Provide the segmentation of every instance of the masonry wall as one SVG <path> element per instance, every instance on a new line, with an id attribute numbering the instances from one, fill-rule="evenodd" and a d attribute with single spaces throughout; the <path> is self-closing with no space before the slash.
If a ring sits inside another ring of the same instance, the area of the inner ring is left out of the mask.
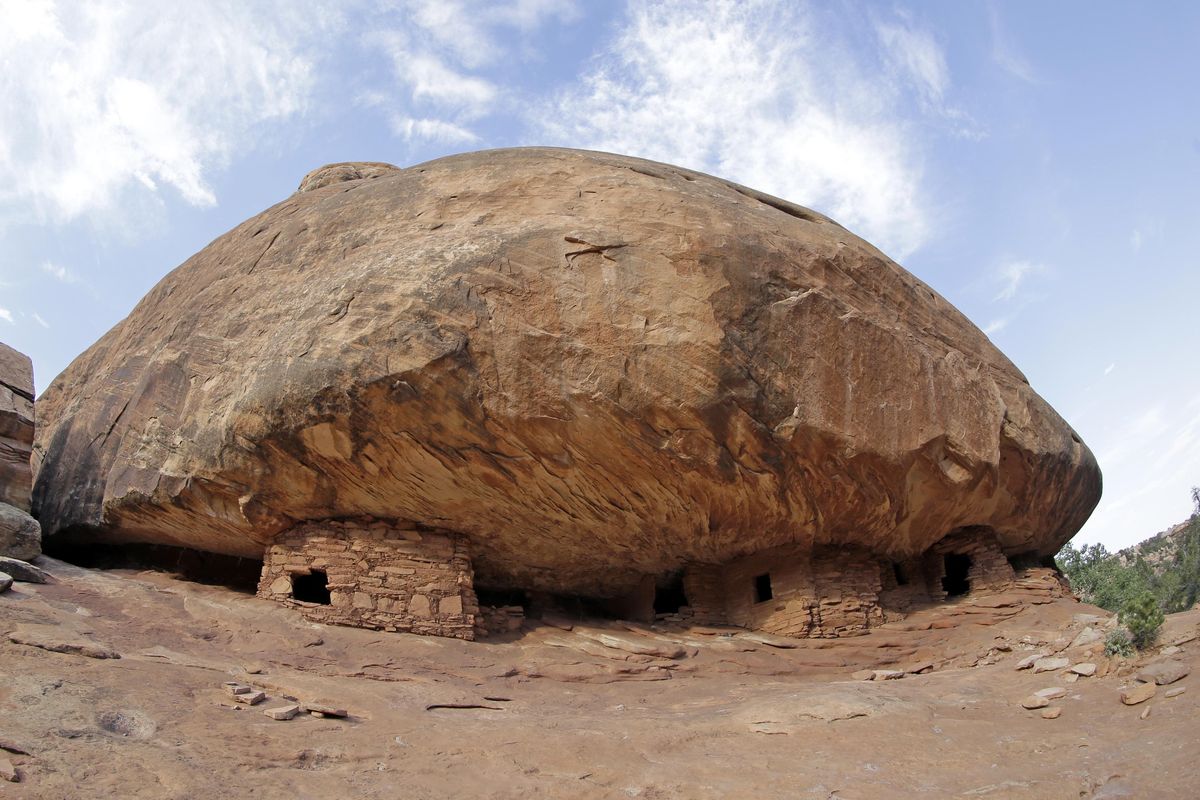
<path id="1" fill-rule="evenodd" d="M 946 593 L 942 587 L 942 579 L 945 575 L 944 555 L 952 553 L 963 554 L 971 557 L 971 565 L 968 574 L 970 592 L 1000 588 L 1015 581 L 1015 574 L 991 528 L 969 527 L 951 533 L 934 545 L 923 557 L 924 573 L 927 580 L 927 591 L 930 598 L 945 599 Z"/>
<path id="2" fill-rule="evenodd" d="M 684 574 L 684 590 L 695 621 L 710 624 L 729 624 L 795 637 L 833 637 L 855 635 L 883 623 L 883 615 L 879 604 L 880 572 L 877 559 L 864 552 L 841 550 L 814 554 L 796 547 L 784 547 L 750 555 L 723 566 L 693 565 Z M 772 598 L 759 602 L 756 592 L 756 578 L 769 576 Z"/>
<path id="3" fill-rule="evenodd" d="M 467 539 L 451 532 L 423 529 L 404 523 L 378 521 L 367 523 L 330 521 L 303 524 L 279 536 L 266 551 L 258 595 L 297 609 L 308 619 L 319 622 L 394 631 L 474 639 L 477 610 Z M 293 595 L 293 576 L 311 574 L 316 570 L 327 574 L 330 605 L 298 601 Z"/>

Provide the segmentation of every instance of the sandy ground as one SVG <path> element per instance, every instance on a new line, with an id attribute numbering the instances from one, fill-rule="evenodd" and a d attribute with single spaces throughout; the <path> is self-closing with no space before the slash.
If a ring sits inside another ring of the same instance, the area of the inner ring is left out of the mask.
<path id="1" fill-rule="evenodd" d="M 536 623 L 504 639 L 475 643 L 314 625 L 266 600 L 160 573 L 86 570 L 43 558 L 55 581 L 45 585 L 18 584 L 0 599 L 0 755 L 16 766 L 19 783 L 0 782 L 0 798 L 756 798 L 1194 798 L 1200 796 L 1200 692 L 1194 675 L 1164 687 L 1149 702 L 1127 708 L 1118 698 L 1139 664 L 1099 657 L 1099 645 L 1068 647 L 1084 627 L 1107 625 L 1107 613 L 1039 590 L 1037 576 L 1021 591 L 933 606 L 866 636 L 840 641 L 787 641 L 723 631 L 588 621 L 568 630 Z M 1200 610 L 1169 617 L 1160 644 L 1180 647 L 1174 658 L 1195 667 L 1200 659 Z M 1098 664 L 1103 675 L 1067 682 L 1065 672 L 1016 671 L 1015 662 L 1038 650 Z M 288 704 L 287 697 L 342 706 L 350 718 L 271 720 L 260 711 Z M 1067 688 L 1058 720 L 1021 708 L 1020 701 L 1037 689 Z M 236 709 L 223 682 L 240 680 L 270 695 L 262 704 Z M 900 680 L 855 681 L 850 674 L 865 667 L 902 670 Z"/>

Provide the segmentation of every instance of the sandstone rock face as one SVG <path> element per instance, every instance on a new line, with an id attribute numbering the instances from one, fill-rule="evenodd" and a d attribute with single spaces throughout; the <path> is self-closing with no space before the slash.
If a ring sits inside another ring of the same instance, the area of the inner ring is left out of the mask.
<path id="1" fill-rule="evenodd" d="M 32 363 L 29 358 L 0 342 L 0 502 L 14 506 L 26 512 L 30 510 L 30 495 L 32 480 L 30 463 L 34 434 L 34 389 Z"/>
<path id="2" fill-rule="evenodd" d="M 515 149 L 456 156 L 401 170 L 382 165 L 335 165 L 311 173 L 296 194 L 222 236 L 162 280 L 126 318 L 72 364 L 39 399 L 34 505 L 47 535 L 73 534 L 110 542 L 142 540 L 260 558 L 278 534 L 310 520 L 363 518 L 406 521 L 468 537 L 477 585 L 615 595 L 691 562 L 718 564 L 772 547 L 852 547 L 899 559 L 921 555 L 954 530 L 988 530 L 1005 554 L 1051 555 L 1081 527 L 1100 497 L 1100 473 L 1090 451 L 985 336 L 940 296 L 867 243 L 818 213 L 709 176 L 631 158 L 571 150 Z"/>

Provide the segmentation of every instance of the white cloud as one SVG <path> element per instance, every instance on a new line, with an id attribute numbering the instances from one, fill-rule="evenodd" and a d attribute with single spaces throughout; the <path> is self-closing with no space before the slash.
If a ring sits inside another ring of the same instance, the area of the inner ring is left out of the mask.
<path id="1" fill-rule="evenodd" d="M 940 101 L 950 81 L 935 40 L 907 24 L 879 27 L 880 36 L 895 43 L 895 54 L 880 63 L 853 56 L 810 6 L 765 0 L 709 2 L 671 0 L 659 3 L 633 2 L 623 28 L 584 78 L 536 113 L 537 124 L 555 142 L 637 155 L 712 172 L 826 212 L 900 258 L 924 243 L 931 226 L 921 192 L 921 154 L 904 109 L 912 91 L 931 101 Z"/>
<path id="2" fill-rule="evenodd" d="M 48 261 L 42 263 L 41 270 L 51 276 L 56 280 L 66 284 L 70 284 L 78 282 L 78 277 L 70 270 L 65 267 Z"/>
<path id="3" fill-rule="evenodd" d="M 1114 362 L 1108 365 L 1104 370 L 1104 375 L 1106 376 L 1113 372 L 1116 367 L 1116 363 Z"/>
<path id="4" fill-rule="evenodd" d="M 1044 267 L 1038 264 L 1023 260 L 1010 260 L 1002 264 L 998 271 L 998 275 L 1003 285 L 993 299 L 997 301 L 1010 300 L 1016 296 L 1021 285 L 1029 275 L 1044 271 Z"/>
<path id="5" fill-rule="evenodd" d="M 997 8 L 994 4 L 989 6 L 989 17 L 992 41 L 992 53 L 993 61 L 1002 69 L 1010 75 L 1027 83 L 1038 83 L 1038 77 L 1033 66 L 1009 37 L 1000 18 Z"/>
<path id="6" fill-rule="evenodd" d="M 8 309 L 0 307 L 0 319 L 6 320 L 9 324 L 16 325 L 14 318 L 12 314 Z"/>
<path id="7" fill-rule="evenodd" d="M 1003 317 L 992 320 L 984 329 L 984 333 L 989 336 L 1002 330 L 1008 325 L 1011 320 L 1011 317 Z"/>
<path id="8" fill-rule="evenodd" d="M 949 73 L 943 53 L 930 33 L 916 28 L 907 20 L 902 19 L 892 22 L 877 22 L 876 31 L 888 57 L 896 68 L 908 74 L 918 89 L 924 102 L 934 106 L 939 105 L 950 82 Z"/>
<path id="9" fill-rule="evenodd" d="M 31 315 L 34 320 L 40 325 L 44 328 L 48 329 L 51 327 L 38 313 L 34 312 Z"/>
<path id="10" fill-rule="evenodd" d="M 337 16 L 318 4 L 300 8 L 282 0 L 164 4 L 141 0 L 89 4 L 59 3 L 52 0 L 0 1 L 0 48 L 9 64 L 21 65 L 0 72 L 0 106 L 22 112 L 5 116 L 0 129 L 0 202 L 10 214 L 17 208 L 32 208 L 36 217 L 66 220 L 112 207 L 124 191 L 157 192 L 167 186 L 190 204 L 205 206 L 216 202 L 209 175 L 240 150 L 253 145 L 252 130 L 261 122 L 294 116 L 303 110 L 313 81 L 311 48 Z"/>
<path id="11" fill-rule="evenodd" d="M 392 130 L 407 140 L 420 139 L 455 144 L 474 142 L 480 138 L 468 125 L 496 110 L 503 93 L 499 85 L 480 74 L 481 70 L 513 57 L 513 30 L 526 36 L 552 20 L 568 22 L 578 17 L 578 5 L 570 0 L 516 0 L 506 3 L 472 2 L 468 0 L 407 0 L 401 7 L 402 15 L 380 17 L 380 28 L 364 38 L 369 46 L 382 50 L 391 63 L 393 78 L 399 86 L 401 98 L 392 98 L 389 92 L 376 90 L 361 96 L 366 105 L 403 106 L 408 112 L 391 115 Z"/>
<path id="12" fill-rule="evenodd" d="M 479 137 L 466 128 L 446 121 L 434 119 L 416 119 L 395 114 L 390 122 L 393 132 L 407 140 L 443 141 L 442 142 L 467 144 L 477 142 Z"/>

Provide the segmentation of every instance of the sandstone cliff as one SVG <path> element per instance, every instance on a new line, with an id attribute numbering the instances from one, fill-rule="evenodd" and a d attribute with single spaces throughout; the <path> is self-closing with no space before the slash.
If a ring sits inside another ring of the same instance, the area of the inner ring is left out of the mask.
<path id="1" fill-rule="evenodd" d="M 277 534 L 307 520 L 364 517 L 413 521 L 469 536 L 479 584 L 610 594 L 690 561 L 716 563 L 775 546 L 856 546 L 897 558 L 922 553 L 949 533 L 972 525 L 992 530 L 1005 553 L 1052 554 L 1079 529 L 1100 497 L 1100 473 L 1089 449 L 980 331 L 936 293 L 867 243 L 818 213 L 709 176 L 631 158 L 571 150 L 514 149 L 460 155 L 401 170 L 377 164 L 328 166 L 307 176 L 298 193 L 225 234 L 163 279 L 130 314 L 59 376 L 39 401 L 34 504 L 48 536 L 72 533 L 106 541 L 142 540 L 258 557 Z"/>

